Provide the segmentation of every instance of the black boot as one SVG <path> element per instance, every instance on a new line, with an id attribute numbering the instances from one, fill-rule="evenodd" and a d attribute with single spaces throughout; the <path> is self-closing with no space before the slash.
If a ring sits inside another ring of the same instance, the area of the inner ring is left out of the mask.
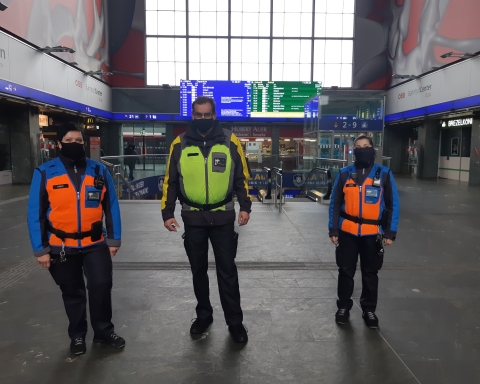
<path id="1" fill-rule="evenodd" d="M 81 355 L 86 353 L 86 344 L 84 338 L 77 338 L 71 340 L 70 347 L 71 353 L 75 355 Z"/>

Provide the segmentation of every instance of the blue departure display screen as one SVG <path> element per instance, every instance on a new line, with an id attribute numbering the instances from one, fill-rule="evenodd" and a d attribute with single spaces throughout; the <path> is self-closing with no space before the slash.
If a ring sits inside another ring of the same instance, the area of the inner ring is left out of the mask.
<path id="1" fill-rule="evenodd" d="M 182 80 L 180 84 L 180 115 L 183 117 L 191 117 L 192 109 L 192 103 L 198 96 L 207 96 L 213 98 L 216 104 L 216 111 L 217 119 L 222 120 L 229 120 L 249 118 L 251 112 L 250 99 L 250 82 L 246 81 L 210 81 Z"/>

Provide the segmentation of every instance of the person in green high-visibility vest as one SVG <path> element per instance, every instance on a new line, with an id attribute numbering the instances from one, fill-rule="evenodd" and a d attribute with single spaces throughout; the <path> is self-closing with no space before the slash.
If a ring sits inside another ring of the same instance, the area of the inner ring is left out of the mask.
<path id="1" fill-rule="evenodd" d="M 208 257 L 208 239 L 212 243 L 215 257 L 220 298 L 226 322 L 234 341 L 241 343 L 248 341 L 247 331 L 243 324 L 243 315 L 241 307 L 237 268 L 235 262 L 239 234 L 234 231 L 235 213 L 233 196 L 235 192 L 240 208 L 238 223 L 241 227 L 249 222 L 252 201 L 248 191 L 249 172 L 239 139 L 231 132 L 220 127 L 217 120 L 214 100 L 201 95 L 192 104 L 192 122 L 187 131 L 176 138 L 170 147 L 170 154 L 163 186 L 163 195 L 161 205 L 164 224 L 169 231 L 176 231 L 180 227 L 175 218 L 175 205 L 178 197 L 182 205 L 181 215 L 185 226 L 184 245 L 190 262 L 193 278 L 194 291 L 198 302 L 196 308 L 197 317 L 190 328 L 191 334 L 203 334 L 213 321 L 213 309 L 209 300 Z"/>

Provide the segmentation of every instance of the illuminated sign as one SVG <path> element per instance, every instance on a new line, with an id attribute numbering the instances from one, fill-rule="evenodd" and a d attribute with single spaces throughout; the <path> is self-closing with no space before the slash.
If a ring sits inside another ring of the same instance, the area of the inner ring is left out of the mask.
<path id="1" fill-rule="evenodd" d="M 47 127 L 49 125 L 48 120 L 48 116 L 46 115 L 40 114 L 39 117 L 39 126 L 42 127 Z"/>
<path id="2" fill-rule="evenodd" d="M 86 119 L 85 117 L 85 129 L 88 130 L 92 130 L 97 129 L 97 127 L 95 123 L 95 118 L 91 117 L 87 117 Z"/>
<path id="3" fill-rule="evenodd" d="M 255 81 L 251 83 L 251 118 L 304 118 L 304 105 L 311 97 L 322 94 L 322 82 L 303 82 L 281 81 L 270 82 L 264 81 Z M 328 99 L 323 101 L 328 103 Z"/>
<path id="4" fill-rule="evenodd" d="M 458 127 L 469 126 L 473 124 L 473 118 L 464 118 L 466 119 L 461 119 L 449 120 L 447 123 L 447 127 Z M 442 123 L 442 127 L 444 127 L 444 126 Z"/>
<path id="5" fill-rule="evenodd" d="M 124 114 L 123 117 L 124 119 L 129 120 L 140 120 L 140 115 L 138 114 Z"/>

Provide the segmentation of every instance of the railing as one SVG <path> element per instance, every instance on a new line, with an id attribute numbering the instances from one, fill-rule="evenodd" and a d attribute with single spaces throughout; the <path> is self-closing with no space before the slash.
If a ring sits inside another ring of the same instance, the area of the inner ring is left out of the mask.
<path id="1" fill-rule="evenodd" d="M 324 158 L 316 158 L 316 162 L 314 166 L 311 168 L 318 168 L 327 169 L 331 172 L 331 176 L 334 180 L 340 170 L 341 169 L 347 166 L 347 160 L 334 159 Z"/>
<path id="2" fill-rule="evenodd" d="M 387 167 L 390 168 L 390 164 L 392 157 L 389 157 L 383 156 L 382 161 L 382 165 Z"/>
<path id="3" fill-rule="evenodd" d="M 115 165 L 120 165 L 124 172 L 125 177 L 131 178 L 130 175 L 135 179 L 141 179 L 152 176 L 163 175 L 166 173 L 166 165 L 168 161 L 168 155 L 162 154 L 149 154 L 143 155 L 138 155 L 102 156 L 100 160 L 104 160 Z M 132 164 L 132 170 L 130 170 L 129 164 Z"/>
<path id="4" fill-rule="evenodd" d="M 122 199 L 123 195 L 123 189 L 128 189 L 128 199 L 131 200 L 132 198 L 132 192 L 135 200 L 139 198 L 138 193 L 133 192 L 130 181 L 124 178 L 122 168 L 120 164 L 112 164 L 102 159 L 101 158 L 101 163 L 105 165 L 111 174 L 113 178 L 117 185 L 117 196 Z M 123 188 L 121 188 L 121 184 L 122 186 Z"/>
<path id="5" fill-rule="evenodd" d="M 136 200 L 160 198 L 163 186 L 163 178 L 166 172 L 166 165 L 168 161 L 168 155 L 160 154 L 152 154 L 150 155 L 137 155 L 105 156 L 100 158 L 101 162 L 106 165 L 113 178 L 116 182 L 117 194 L 120 199 Z"/>
<path id="6" fill-rule="evenodd" d="M 280 214 L 282 212 L 283 196 L 283 172 L 282 168 L 274 167 L 273 169 L 275 172 L 275 190 L 276 188 L 274 203 L 276 208 L 278 208 Z"/>
<path id="7" fill-rule="evenodd" d="M 261 201 L 265 203 L 265 200 L 271 200 L 272 198 L 272 194 L 271 192 L 272 188 L 272 184 L 271 169 L 267 167 L 263 167 L 263 171 L 267 172 L 267 189 L 260 189 L 257 198 Z"/>
<path id="8" fill-rule="evenodd" d="M 282 154 L 278 155 L 262 154 L 251 153 L 246 155 L 251 169 L 254 172 L 258 172 L 262 170 L 266 167 L 270 169 L 274 167 L 281 167 L 286 172 L 291 172 L 301 170 L 305 168 L 303 162 L 304 156 L 296 154 Z"/>
<path id="9" fill-rule="evenodd" d="M 305 197 L 311 199 L 312 201 L 325 200 L 329 200 L 331 196 L 332 190 L 332 176 L 330 170 L 324 168 L 314 167 L 310 172 L 305 180 L 304 186 L 301 192 L 297 197 Z"/>
<path id="10" fill-rule="evenodd" d="M 342 168 L 347 164 L 347 160 L 338 159 L 322 158 L 316 158 L 317 163 L 324 163 L 334 167 L 341 168 Z"/>

